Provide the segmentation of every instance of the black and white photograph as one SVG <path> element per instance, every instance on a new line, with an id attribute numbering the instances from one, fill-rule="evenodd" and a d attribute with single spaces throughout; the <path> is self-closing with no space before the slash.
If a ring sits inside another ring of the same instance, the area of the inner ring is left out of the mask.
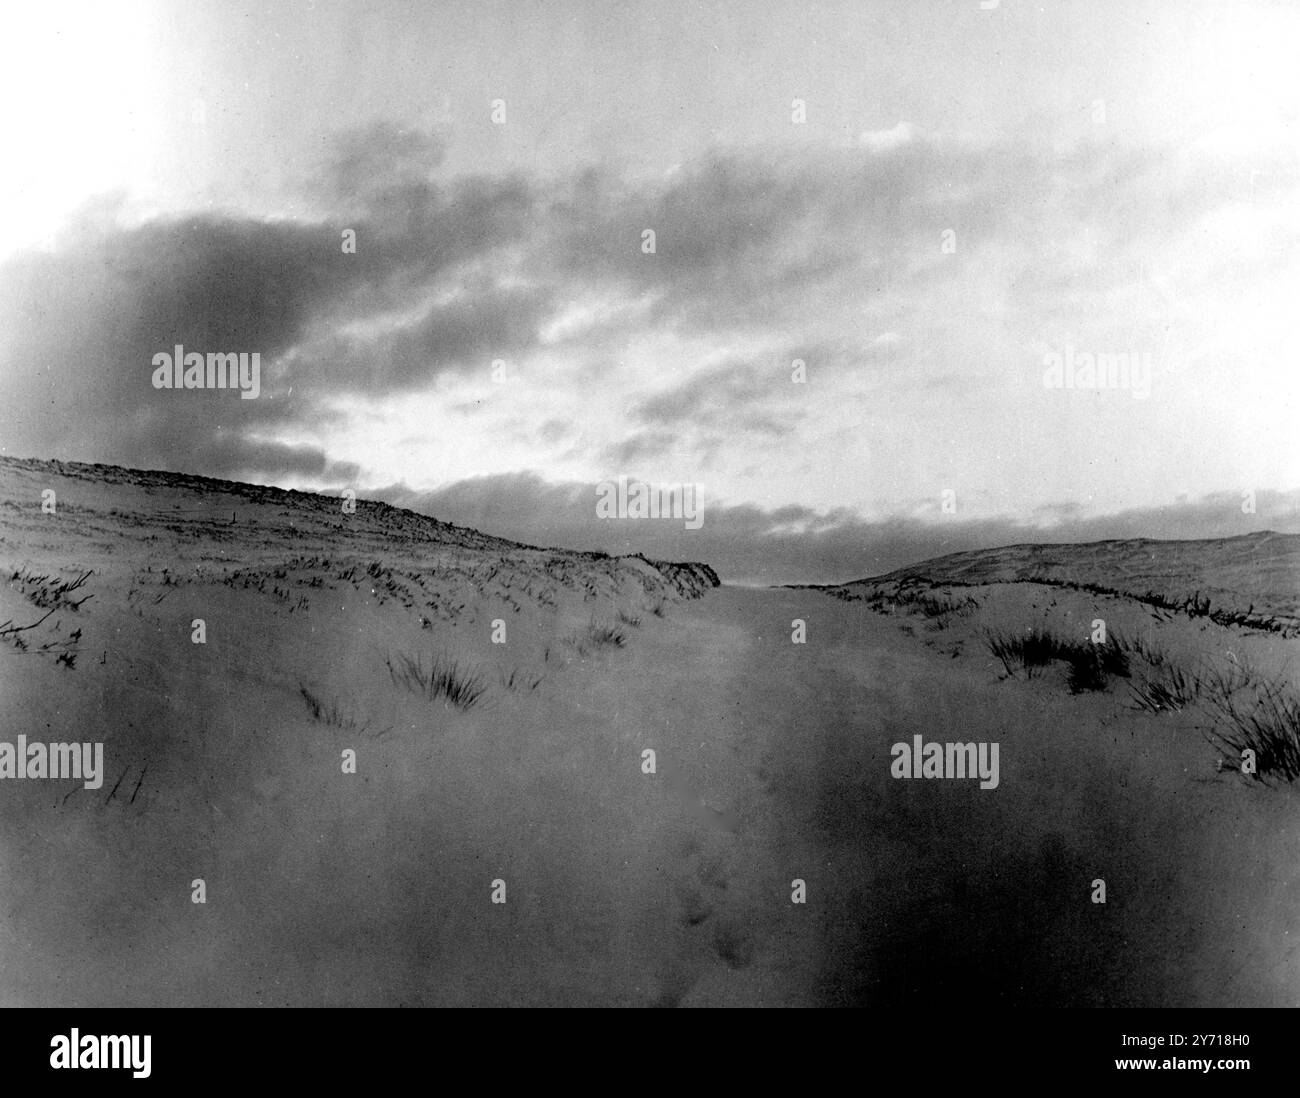
<path id="1" fill-rule="evenodd" d="M 33 1055 L 52 1072 L 101 1069 L 148 1078 L 149 1044 L 94 1029 L 103 1008 L 481 1008 L 845 1008 L 1003 1012 L 1300 1006 L 1300 328 L 1300 7 L 1268 0 L 627 1 L 55 0 L 5 6 L 0 234 L 0 1006 L 86 1012 Z M 1125 1039 L 1088 1050 L 1115 1074 L 1249 1072 L 1249 1029 L 1218 1013 L 1213 1045 L 1124 1021 Z"/>

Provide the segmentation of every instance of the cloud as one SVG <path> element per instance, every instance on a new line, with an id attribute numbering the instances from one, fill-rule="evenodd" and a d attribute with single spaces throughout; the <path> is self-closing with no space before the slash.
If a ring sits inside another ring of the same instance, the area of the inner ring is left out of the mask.
<path id="1" fill-rule="evenodd" d="M 326 198 L 342 209 L 352 204 L 373 209 L 407 188 L 419 188 L 429 183 L 432 173 L 442 164 L 446 151 L 446 141 L 441 135 L 378 120 L 371 125 L 347 130 L 335 136 L 333 153 L 322 172 L 319 182 Z"/>
<path id="2" fill-rule="evenodd" d="M 68 228 L 57 253 L 18 253 L 0 264 L 0 368 L 4 399 L 0 422 L 7 451 L 170 467 L 217 475 L 261 467 L 263 475 L 314 474 L 329 464 L 319 455 L 251 440 L 274 429 L 318 425 L 330 398 L 362 389 L 372 396 L 425 384 L 441 370 L 462 366 L 484 350 L 518 350 L 530 345 L 545 307 L 546 291 L 504 288 L 484 273 L 467 279 L 449 273 L 486 262 L 498 246 L 514 239 L 528 204 L 516 179 L 464 180 L 442 186 L 424 176 L 441 159 L 441 144 L 381 127 L 367 137 L 346 135 L 333 170 L 341 188 L 368 163 L 374 167 L 375 186 L 351 192 L 364 208 L 359 220 L 264 220 L 247 216 L 207 214 L 156 220 L 128 228 L 114 222 L 110 206 Z M 150 384 L 153 355 L 179 344 L 190 350 L 260 353 L 264 397 L 242 402 L 231 393 L 155 391 Z M 382 322 L 383 316 L 416 305 L 423 313 L 407 325 Z M 369 338 L 348 338 L 348 327 L 381 318 Z M 357 234 L 355 255 L 342 250 L 341 224 Z"/>
<path id="3" fill-rule="evenodd" d="M 664 430 L 640 431 L 605 450 L 605 462 L 616 468 L 625 468 L 643 459 L 655 458 L 668 453 L 680 444 L 680 437 L 676 432 Z"/>
<path id="4" fill-rule="evenodd" d="M 153 390 L 152 356 L 180 344 L 193 351 L 260 352 L 264 379 L 274 360 L 300 340 L 312 318 L 346 289 L 346 282 L 330 263 L 328 242 L 314 226 L 193 218 L 98 234 L 54 255 L 22 254 L 0 267 L 0 365 L 5 397 L 0 423 L 7 451 L 165 467 L 187 464 L 193 471 L 219 474 L 250 466 L 240 458 L 238 438 L 282 424 L 294 416 L 291 408 L 270 398 L 244 402 L 233 392 Z M 276 450 L 244 443 L 249 456 L 267 458 Z"/>
<path id="5" fill-rule="evenodd" d="M 998 426 L 1027 438 L 1010 407 L 1030 400 L 1044 350 L 1061 344 L 1159 350 L 1169 321 L 1168 291 L 1178 294 L 1180 340 L 1193 347 L 1215 326 L 1203 303 L 1223 300 L 1225 280 L 1247 301 L 1257 269 L 1281 286 L 1294 271 L 1282 199 L 1267 189 L 1258 204 L 1240 203 L 1232 165 L 1182 148 L 1133 148 L 1091 141 L 1059 154 L 1026 140 L 975 145 L 918 133 L 905 122 L 844 148 L 712 149 L 665 177 L 637 177 L 608 166 L 548 175 L 446 176 L 447 135 L 379 124 L 338 137 L 297 219 L 209 213 L 122 224 L 111 203 L 67 230 L 55 254 L 19 254 L 0 264 L 0 431 L 7 452 L 169 467 L 214 475 L 260 469 L 262 477 L 324 475 L 353 402 L 448 393 L 451 406 L 478 407 L 483 395 L 464 390 L 496 358 L 509 360 L 513 386 L 496 390 L 497 412 L 457 417 L 458 430 L 490 432 L 506 420 L 537 413 L 570 465 L 626 468 L 659 462 L 749 470 L 751 498 L 769 498 L 762 467 L 777 450 L 817 471 L 860 462 L 863 450 L 827 451 L 826 439 L 852 441 L 855 400 L 887 405 L 893 477 L 874 480 L 900 497 L 923 494 L 936 459 L 930 433 L 898 428 L 909 414 L 945 424 L 946 442 L 987 490 L 997 476 L 1032 509 L 1043 464 L 1066 464 L 1050 430 L 1013 462 L 978 450 Z M 158 392 L 149 387 L 151 355 L 180 343 L 191 349 L 259 351 L 264 397 L 243 402 L 226 393 Z M 1233 345 L 1212 367 L 1227 372 L 1254 346 Z M 1061 429 L 1094 430 L 1081 408 L 1070 420 L 1056 403 Z M 792 359 L 808 363 L 809 385 L 790 387 Z M 667 381 L 647 365 L 668 355 L 680 368 Z M 1208 233 L 1229 243 L 1207 250 L 1197 246 Z M 355 253 L 341 249 L 343 230 L 356 233 Z M 1141 288 L 1148 264 L 1164 281 Z M 654 252 L 642 250 L 644 230 L 656 232 Z M 1188 380 L 1181 397 L 1194 403 L 1200 390 Z M 392 463 L 397 440 L 377 438 Z"/>
<path id="6" fill-rule="evenodd" d="M 536 346 L 538 329 L 552 307 L 549 290 L 505 287 L 483 279 L 467 284 L 450 297 L 432 304 L 422 315 L 408 323 L 396 323 L 383 330 L 361 334 L 338 331 L 301 347 L 288 365 L 286 380 L 292 384 L 322 385 L 340 391 L 362 392 L 371 397 L 421 389 L 442 374 L 453 371 L 486 370 L 493 359 L 518 355 Z"/>
<path id="7" fill-rule="evenodd" d="M 733 431 L 749 431 L 777 436 L 790 433 L 792 420 L 799 414 L 783 408 L 780 414 L 767 414 L 759 409 L 772 403 L 778 384 L 790 385 L 789 371 L 783 362 L 762 366 L 746 361 L 729 361 L 700 371 L 687 380 L 643 400 L 631 409 L 632 418 L 654 426 L 680 428 L 684 426 L 725 427 Z"/>
<path id="8" fill-rule="evenodd" d="M 884 130 L 862 132 L 858 138 L 859 145 L 875 153 L 885 153 L 910 143 L 915 139 L 915 132 L 911 124 L 901 121 L 891 128 Z"/>

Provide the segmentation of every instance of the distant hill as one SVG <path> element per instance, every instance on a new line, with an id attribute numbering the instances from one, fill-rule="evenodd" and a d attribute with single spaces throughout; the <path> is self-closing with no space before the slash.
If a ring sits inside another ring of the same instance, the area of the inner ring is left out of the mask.
<path id="1" fill-rule="evenodd" d="M 876 588 L 917 584 L 963 586 L 1029 582 L 1133 597 L 1157 606 L 1208 616 L 1225 624 L 1234 623 L 1287 632 L 1300 626 L 1300 536 L 1264 531 L 1229 538 L 1193 540 L 1122 539 L 1079 544 L 1020 544 L 998 548 L 954 553 L 842 585 L 818 586 L 853 600 Z"/>

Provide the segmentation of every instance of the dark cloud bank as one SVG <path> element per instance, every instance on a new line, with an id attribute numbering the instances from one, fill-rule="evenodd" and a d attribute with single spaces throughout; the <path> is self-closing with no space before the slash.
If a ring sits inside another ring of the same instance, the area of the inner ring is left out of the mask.
<path id="1" fill-rule="evenodd" d="M 682 519 L 600 519 L 596 513 L 597 489 L 595 484 L 550 484 L 531 473 L 465 480 L 435 492 L 418 493 L 396 484 L 377 493 L 383 500 L 449 521 L 534 544 L 621 554 L 639 552 L 654 559 L 707 561 L 725 581 L 769 584 L 841 582 L 871 576 L 947 553 L 1027 542 L 1065 543 L 1141 537 L 1168 538 L 1229 537 L 1264 529 L 1300 533 L 1300 491 L 1256 493 L 1254 514 L 1243 513 L 1241 494 L 1219 493 L 1161 508 L 1134 510 L 1103 517 L 1080 517 L 1070 509 L 1045 517 L 1051 526 L 1028 525 L 1009 519 L 978 521 L 901 517 L 867 522 L 847 512 L 825 514 L 794 506 L 769 511 L 747 506 L 701 508 L 703 523 L 698 530 L 687 530 Z"/>

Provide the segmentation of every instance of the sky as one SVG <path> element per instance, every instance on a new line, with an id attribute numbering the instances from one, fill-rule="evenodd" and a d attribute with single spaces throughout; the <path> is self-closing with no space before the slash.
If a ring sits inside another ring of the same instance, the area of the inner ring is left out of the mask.
<path id="1" fill-rule="evenodd" d="M 1294 57 L 1300 14 L 1288 3 L 762 3 L 199 3 L 39 4 L 16 15 L 0 85 L 6 169 L 0 178 L 0 453 L 157 468 L 382 499 L 525 542 L 707 561 L 741 583 L 852 579 L 947 551 L 1023 541 L 1142 536 L 1204 537 L 1300 528 L 1300 453 L 1296 448 L 1300 178 Z M 261 394 L 153 388 L 153 355 L 179 345 L 202 352 L 258 352 Z M 704 521 L 599 517 L 599 485 L 619 478 L 695 490 Z M 1054 384 L 1048 366 L 1122 355 L 1134 366 L 1104 383 Z"/>

